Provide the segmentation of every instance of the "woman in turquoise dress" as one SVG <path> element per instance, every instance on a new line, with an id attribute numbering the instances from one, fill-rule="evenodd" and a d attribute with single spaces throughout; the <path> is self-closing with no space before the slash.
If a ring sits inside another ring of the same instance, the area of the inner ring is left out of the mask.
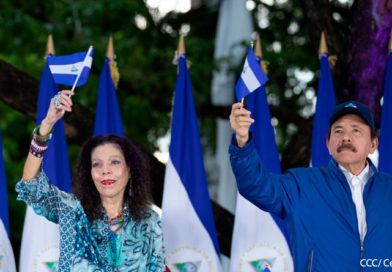
<path id="1" fill-rule="evenodd" d="M 52 127 L 65 113 L 72 111 L 71 91 L 62 91 L 52 99 L 47 115 L 39 127 L 34 130 L 29 153 L 25 163 L 22 180 L 17 183 L 18 199 L 24 201 L 33 208 L 36 213 L 59 225 L 60 235 L 60 246 L 59 271 L 92 271 L 96 272 L 101 271 L 107 272 L 114 271 L 136 271 L 140 272 L 153 271 L 165 271 L 163 240 L 160 218 L 151 208 L 151 201 L 148 171 L 145 161 L 140 151 L 129 139 L 115 135 L 97 136 L 92 137 L 83 145 L 77 167 L 76 181 L 74 181 L 72 193 L 63 192 L 53 185 L 43 171 L 41 165 L 44 153 L 49 143 L 53 131 Z"/>

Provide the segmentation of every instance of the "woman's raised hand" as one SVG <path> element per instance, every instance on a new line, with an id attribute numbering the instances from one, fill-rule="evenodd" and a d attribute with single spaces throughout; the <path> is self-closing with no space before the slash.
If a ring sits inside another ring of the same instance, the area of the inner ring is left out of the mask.
<path id="1" fill-rule="evenodd" d="M 42 135 L 45 135 L 50 132 L 50 131 L 56 122 L 61 118 L 62 118 L 65 112 L 71 112 L 72 110 L 72 101 L 71 97 L 75 93 L 69 90 L 62 90 L 51 99 L 50 105 L 46 116 L 42 121 L 39 133 Z"/>

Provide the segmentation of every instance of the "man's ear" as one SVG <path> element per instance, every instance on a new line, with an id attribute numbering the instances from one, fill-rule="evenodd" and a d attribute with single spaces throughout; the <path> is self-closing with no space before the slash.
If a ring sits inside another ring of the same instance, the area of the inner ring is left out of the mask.
<path id="1" fill-rule="evenodd" d="M 371 145 L 370 154 L 373 154 L 378 147 L 379 141 L 378 137 L 377 136 L 375 137 L 371 140 Z"/>

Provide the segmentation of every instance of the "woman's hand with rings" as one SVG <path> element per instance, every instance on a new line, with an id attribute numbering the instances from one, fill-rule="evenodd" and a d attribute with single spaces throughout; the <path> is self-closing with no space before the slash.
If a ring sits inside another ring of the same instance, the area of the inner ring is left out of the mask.
<path id="1" fill-rule="evenodd" d="M 65 112 L 71 112 L 73 103 L 71 98 L 74 94 L 75 93 L 69 90 L 64 90 L 59 92 L 51 99 L 51 100 L 49 108 L 46 116 L 44 120 L 47 124 L 52 126 L 63 116 Z"/>
<path id="2" fill-rule="evenodd" d="M 53 97 L 54 102 L 54 106 L 56 110 L 61 110 L 71 112 L 72 110 L 72 103 L 71 96 L 75 93 L 69 90 L 64 90 L 59 92 Z"/>

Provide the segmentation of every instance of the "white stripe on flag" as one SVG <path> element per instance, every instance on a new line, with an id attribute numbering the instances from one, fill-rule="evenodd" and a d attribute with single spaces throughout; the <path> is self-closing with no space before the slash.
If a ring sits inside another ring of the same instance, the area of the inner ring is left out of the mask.
<path id="1" fill-rule="evenodd" d="M 15 262 L 14 257 L 13 251 L 6 231 L 3 223 L 1 219 L 0 220 L 0 272 L 15 272 L 16 270 Z"/>
<path id="2" fill-rule="evenodd" d="M 51 71 L 52 74 L 66 74 L 77 75 L 80 70 L 81 68 L 82 70 L 83 61 L 81 61 L 76 63 L 63 65 L 49 65 L 49 67 Z M 86 63 L 85 67 L 87 67 L 91 68 L 93 58 L 90 56 L 88 56 L 87 60 L 86 58 Z"/>
<path id="3" fill-rule="evenodd" d="M 247 58 L 246 57 L 244 67 L 242 72 L 241 77 L 243 81 L 249 90 L 251 92 L 252 92 L 261 86 L 260 82 L 259 82 L 254 73 L 249 65 Z"/>
<path id="4" fill-rule="evenodd" d="M 78 63 L 63 65 L 49 65 L 50 71 L 51 69 L 52 74 L 68 74 L 77 75 L 83 63 L 84 62 L 76 62 Z"/>
<path id="5" fill-rule="evenodd" d="M 43 271 L 52 271 L 50 267 L 56 267 L 58 270 L 59 250 L 59 229 L 58 225 L 51 222 L 42 216 L 35 214 L 32 208 L 28 206 L 25 219 L 22 239 L 20 259 L 19 270 L 20 272 Z"/>
<path id="6" fill-rule="evenodd" d="M 162 223 L 167 265 L 171 271 L 178 271 L 180 264 L 189 263 L 195 267 L 197 271 L 206 272 L 217 272 L 221 271 L 219 259 L 217 255 L 211 239 L 206 229 L 205 229 L 191 203 L 185 188 L 169 156 L 169 160 L 166 166 L 163 200 L 162 203 Z"/>
<path id="7" fill-rule="evenodd" d="M 85 67 L 87 67 L 91 68 L 93 59 L 91 55 L 89 55 L 86 60 Z M 91 50 L 87 51 L 90 52 L 91 52 Z"/>
<path id="8" fill-rule="evenodd" d="M 284 236 L 269 213 L 263 211 L 254 205 L 239 194 L 237 194 L 237 204 L 232 243 L 230 272 L 236 272 L 240 271 L 245 272 L 264 271 L 258 269 L 264 269 L 267 264 L 271 271 L 288 272 L 293 272 L 293 264 L 290 251 Z"/>

